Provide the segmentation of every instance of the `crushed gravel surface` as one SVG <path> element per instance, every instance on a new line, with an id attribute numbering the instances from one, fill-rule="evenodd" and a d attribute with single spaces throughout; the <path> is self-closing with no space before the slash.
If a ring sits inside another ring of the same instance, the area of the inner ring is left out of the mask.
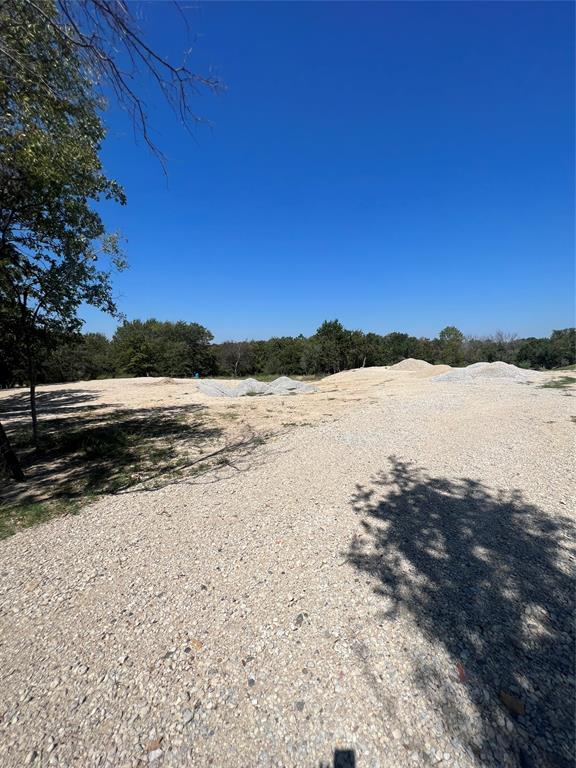
<path id="1" fill-rule="evenodd" d="M 471 388 L 427 381 L 417 388 L 354 404 L 334 422 L 294 429 L 262 446 L 241 465 L 152 492 L 134 492 L 106 498 L 81 512 L 17 534 L 0 544 L 0 764 L 6 768 L 28 766 L 131 767 L 144 766 L 331 766 L 337 750 L 353 750 L 357 768 L 413 766 L 573 766 L 573 585 L 574 397 L 558 390 L 511 386 L 497 380 Z"/>

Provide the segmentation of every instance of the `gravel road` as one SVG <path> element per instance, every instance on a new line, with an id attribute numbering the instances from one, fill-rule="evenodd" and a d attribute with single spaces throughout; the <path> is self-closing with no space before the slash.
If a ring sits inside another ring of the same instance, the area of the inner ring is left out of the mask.
<path id="1" fill-rule="evenodd" d="M 18 534 L 0 544 L 0 766 L 145 766 L 345 766 L 392 768 L 403 766 L 530 766 L 564 768 L 573 765 L 574 653 L 572 630 L 574 511 L 574 397 L 557 390 L 499 382 L 467 386 L 431 381 L 428 388 L 382 396 L 374 404 L 354 403 L 334 423 L 296 428 L 260 447 L 243 466 L 159 490 L 109 497 L 76 514 Z"/>

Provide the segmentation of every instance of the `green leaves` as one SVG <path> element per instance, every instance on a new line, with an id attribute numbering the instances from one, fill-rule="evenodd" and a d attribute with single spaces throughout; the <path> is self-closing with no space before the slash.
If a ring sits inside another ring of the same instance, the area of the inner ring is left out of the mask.
<path id="1" fill-rule="evenodd" d="M 94 205 L 100 198 L 125 203 L 125 197 L 120 185 L 103 174 L 99 153 L 105 133 L 98 111 L 102 104 L 93 91 L 94 81 L 80 59 L 77 47 L 69 43 L 65 29 L 59 23 L 52 0 L 38 0 L 36 8 L 25 0 L 0 4 L 0 27 L 3 31 L 0 61 L 0 296 L 4 314 L 10 313 L 18 337 L 29 350 L 44 341 L 48 333 L 72 333 L 81 326 L 77 311 L 82 303 L 90 304 L 112 315 L 119 316 L 112 292 L 111 274 L 126 267 L 118 234 L 108 234 Z"/>
<path id="2" fill-rule="evenodd" d="M 169 376 L 184 377 L 191 376 L 197 371 L 203 374 L 212 372 L 214 365 L 213 357 L 209 344 L 213 337 L 210 331 L 197 323 L 175 322 L 163 322 L 153 319 L 144 322 L 137 320 L 126 322 L 116 330 L 112 343 L 113 357 L 117 372 L 137 376 Z"/>

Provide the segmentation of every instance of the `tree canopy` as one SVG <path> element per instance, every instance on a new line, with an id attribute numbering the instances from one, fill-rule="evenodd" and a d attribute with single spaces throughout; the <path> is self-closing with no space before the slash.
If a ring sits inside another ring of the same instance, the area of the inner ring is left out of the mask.
<path id="1" fill-rule="evenodd" d="M 22 77 L 35 79 L 35 95 L 42 98 L 53 90 L 53 83 L 29 60 L 29 50 L 21 42 L 28 40 L 41 46 L 48 40 L 54 47 L 55 55 L 65 48 L 68 54 L 73 56 L 83 71 L 89 74 L 92 92 L 102 94 L 106 91 L 130 116 L 135 130 L 164 165 L 164 155 L 153 137 L 142 91 L 144 81 L 147 89 L 157 88 L 180 122 L 189 129 L 196 123 L 203 121 L 192 107 L 194 99 L 201 91 L 219 92 L 225 89 L 222 81 L 212 73 L 206 74 L 192 71 L 188 61 L 193 45 L 187 44 L 179 61 L 172 61 L 152 46 L 141 31 L 135 5 L 124 0 L 14 0 L 2 3 L 5 13 L 0 19 L 3 32 L 0 53 Z M 175 14 L 179 30 L 189 31 L 185 11 L 175 2 L 168 6 Z M 40 29 L 44 38 L 37 37 Z"/>
<path id="2" fill-rule="evenodd" d="M 214 370 L 214 359 L 209 344 L 213 337 L 209 331 L 199 324 L 182 322 L 170 323 L 151 319 L 143 322 L 138 320 L 124 323 L 117 331 L 111 345 L 111 355 L 115 369 L 122 375 L 141 376 L 165 376 L 188 377 L 198 373 L 205 375 Z"/>

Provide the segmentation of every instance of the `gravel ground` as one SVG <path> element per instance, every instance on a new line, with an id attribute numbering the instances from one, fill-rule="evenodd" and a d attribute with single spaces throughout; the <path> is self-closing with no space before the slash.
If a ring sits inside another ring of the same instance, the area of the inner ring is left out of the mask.
<path id="1" fill-rule="evenodd" d="M 399 389 L 368 403 L 350 403 L 347 413 L 334 422 L 298 428 L 267 443 L 236 469 L 152 491 L 110 497 L 75 515 L 18 534 L 0 544 L 0 765 L 7 766 L 293 766 L 343 765 L 341 750 L 351 750 L 358 768 L 412 766 L 572 766 L 574 685 L 572 619 L 574 398 L 561 391 L 497 382 L 468 387 L 432 382 L 403 396 Z"/>

